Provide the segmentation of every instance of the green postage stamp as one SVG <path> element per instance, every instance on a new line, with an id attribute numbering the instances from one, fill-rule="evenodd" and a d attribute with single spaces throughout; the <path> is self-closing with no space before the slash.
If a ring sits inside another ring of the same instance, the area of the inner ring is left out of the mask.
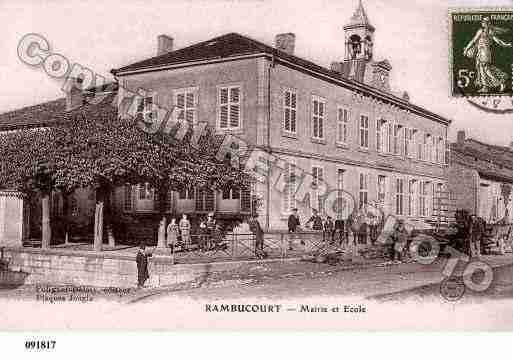
<path id="1" fill-rule="evenodd" d="M 512 79 L 513 71 L 513 8 L 509 9 L 451 9 L 450 14 L 450 50 L 452 54 L 450 61 L 451 68 L 450 73 L 452 82 L 451 89 L 452 96 L 466 96 L 471 97 L 482 96 L 513 95 Z"/>

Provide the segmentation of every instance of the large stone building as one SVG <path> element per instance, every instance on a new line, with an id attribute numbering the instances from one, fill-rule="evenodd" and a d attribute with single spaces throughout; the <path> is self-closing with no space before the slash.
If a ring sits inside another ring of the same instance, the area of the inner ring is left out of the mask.
<path id="1" fill-rule="evenodd" d="M 131 92 L 146 91 L 137 110 L 145 113 L 155 103 L 167 108 L 178 108 L 181 116 L 195 125 L 205 121 L 220 135 L 232 134 L 245 141 L 250 147 L 284 159 L 289 180 L 284 191 L 278 191 L 269 181 L 255 184 L 253 191 L 262 201 L 258 209 L 262 224 L 267 229 L 284 229 L 291 209 L 297 207 L 302 218 L 310 216 L 312 207 L 323 209 L 323 198 L 314 190 L 309 191 L 309 196 L 298 198 L 296 191 L 299 174 L 310 173 L 314 182 L 323 180 L 330 188 L 346 191 L 354 198 L 356 208 L 366 203 L 376 203 L 385 213 L 419 220 L 430 219 L 434 216 L 433 199 L 446 185 L 446 139 L 450 120 L 411 103 L 407 92 L 394 92 L 390 85 L 391 64 L 387 60 L 375 61 L 373 51 L 375 29 L 371 24 L 360 1 L 357 9 L 343 28 L 345 58 L 332 63 L 329 69 L 295 56 L 295 34 L 277 34 L 274 47 L 235 33 L 227 34 L 177 50 L 173 49 L 173 39 L 164 35 L 159 36 L 157 56 L 113 70 L 120 103 Z M 217 193 L 206 190 L 184 191 L 169 195 L 169 212 L 175 214 L 214 211 L 218 214 L 249 214 L 249 193 L 236 188 Z M 154 190 L 146 185 L 121 187 L 115 194 L 115 205 L 128 213 L 150 213 L 155 209 Z M 92 201 L 89 194 L 83 193 L 78 196 Z"/>
<path id="2" fill-rule="evenodd" d="M 276 45 L 272 47 L 233 32 L 174 52 L 170 47 L 162 55 L 127 66 L 112 71 L 121 87 L 134 92 L 141 88 L 149 90 L 153 93 L 151 100 L 165 106 L 176 105 L 184 109 L 192 121 L 206 121 L 220 133 L 236 134 L 251 146 L 265 150 L 286 160 L 289 172 L 311 173 L 313 177 L 322 179 L 333 188 L 343 189 L 353 195 L 358 204 L 376 202 L 388 213 L 411 218 L 430 218 L 433 214 L 433 195 L 447 183 L 444 174 L 447 131 L 450 121 L 410 102 L 407 93 L 399 95 L 390 88 L 389 78 L 392 67 L 387 60 L 375 61 L 373 57 L 374 30 L 361 3 L 344 29 L 346 54 L 343 60 L 332 64 L 330 70 L 294 55 L 295 34 L 281 34 L 276 37 Z M 266 228 L 285 228 L 287 217 L 292 207 L 298 207 L 301 217 L 308 216 L 319 203 L 314 190 L 306 201 L 295 198 L 292 183 L 289 190 L 281 193 L 267 183 L 258 183 L 255 190 L 264 204 L 258 209 Z M 160 43 L 173 44 L 169 39 Z"/>

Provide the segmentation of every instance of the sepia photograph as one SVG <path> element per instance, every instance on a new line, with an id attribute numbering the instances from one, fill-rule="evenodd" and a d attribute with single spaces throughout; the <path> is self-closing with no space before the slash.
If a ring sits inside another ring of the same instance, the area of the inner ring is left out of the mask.
<path id="1" fill-rule="evenodd" d="M 140 0 L 68 1 L 1 0 L 0 20 L 5 28 L 0 46 L 0 77 L 4 85 L 0 102 L 0 330 L 210 330 L 505 331 L 513 329 L 513 9 L 512 1 L 350 0 L 294 1 L 254 0 Z M 53 350 L 56 341 L 34 339 L 25 343 L 26 351 Z"/>

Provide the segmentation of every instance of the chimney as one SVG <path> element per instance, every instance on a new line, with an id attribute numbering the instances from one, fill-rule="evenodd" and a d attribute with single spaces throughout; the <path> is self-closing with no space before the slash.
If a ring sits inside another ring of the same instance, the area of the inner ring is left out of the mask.
<path id="1" fill-rule="evenodd" d="M 463 130 L 461 130 L 457 132 L 457 143 L 459 144 L 463 144 L 465 141 L 465 131 Z"/>
<path id="2" fill-rule="evenodd" d="M 174 39 L 172 37 L 163 34 L 159 35 L 158 35 L 157 39 L 158 41 L 157 56 L 173 51 L 173 43 Z"/>
<path id="3" fill-rule="evenodd" d="M 84 103 L 84 97 L 82 91 L 83 84 L 83 80 L 82 76 L 77 78 L 73 78 L 72 81 L 73 81 L 69 89 L 66 93 L 66 111 L 70 111 L 76 108 L 81 107 Z"/>
<path id="4" fill-rule="evenodd" d="M 292 55 L 294 54 L 295 44 L 295 34 L 293 33 L 284 33 L 280 34 L 277 34 L 275 38 L 275 48 L 282 51 L 287 53 L 288 54 Z"/>

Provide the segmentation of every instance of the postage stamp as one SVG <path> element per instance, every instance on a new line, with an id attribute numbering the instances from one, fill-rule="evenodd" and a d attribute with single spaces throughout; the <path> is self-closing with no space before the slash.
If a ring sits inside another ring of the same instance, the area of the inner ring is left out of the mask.
<path id="1" fill-rule="evenodd" d="M 451 76 L 452 84 L 451 91 L 453 96 L 487 96 L 494 95 L 511 96 L 513 92 L 512 84 L 513 62 L 513 10 L 479 9 L 452 9 L 450 13 L 450 26 Z"/>

